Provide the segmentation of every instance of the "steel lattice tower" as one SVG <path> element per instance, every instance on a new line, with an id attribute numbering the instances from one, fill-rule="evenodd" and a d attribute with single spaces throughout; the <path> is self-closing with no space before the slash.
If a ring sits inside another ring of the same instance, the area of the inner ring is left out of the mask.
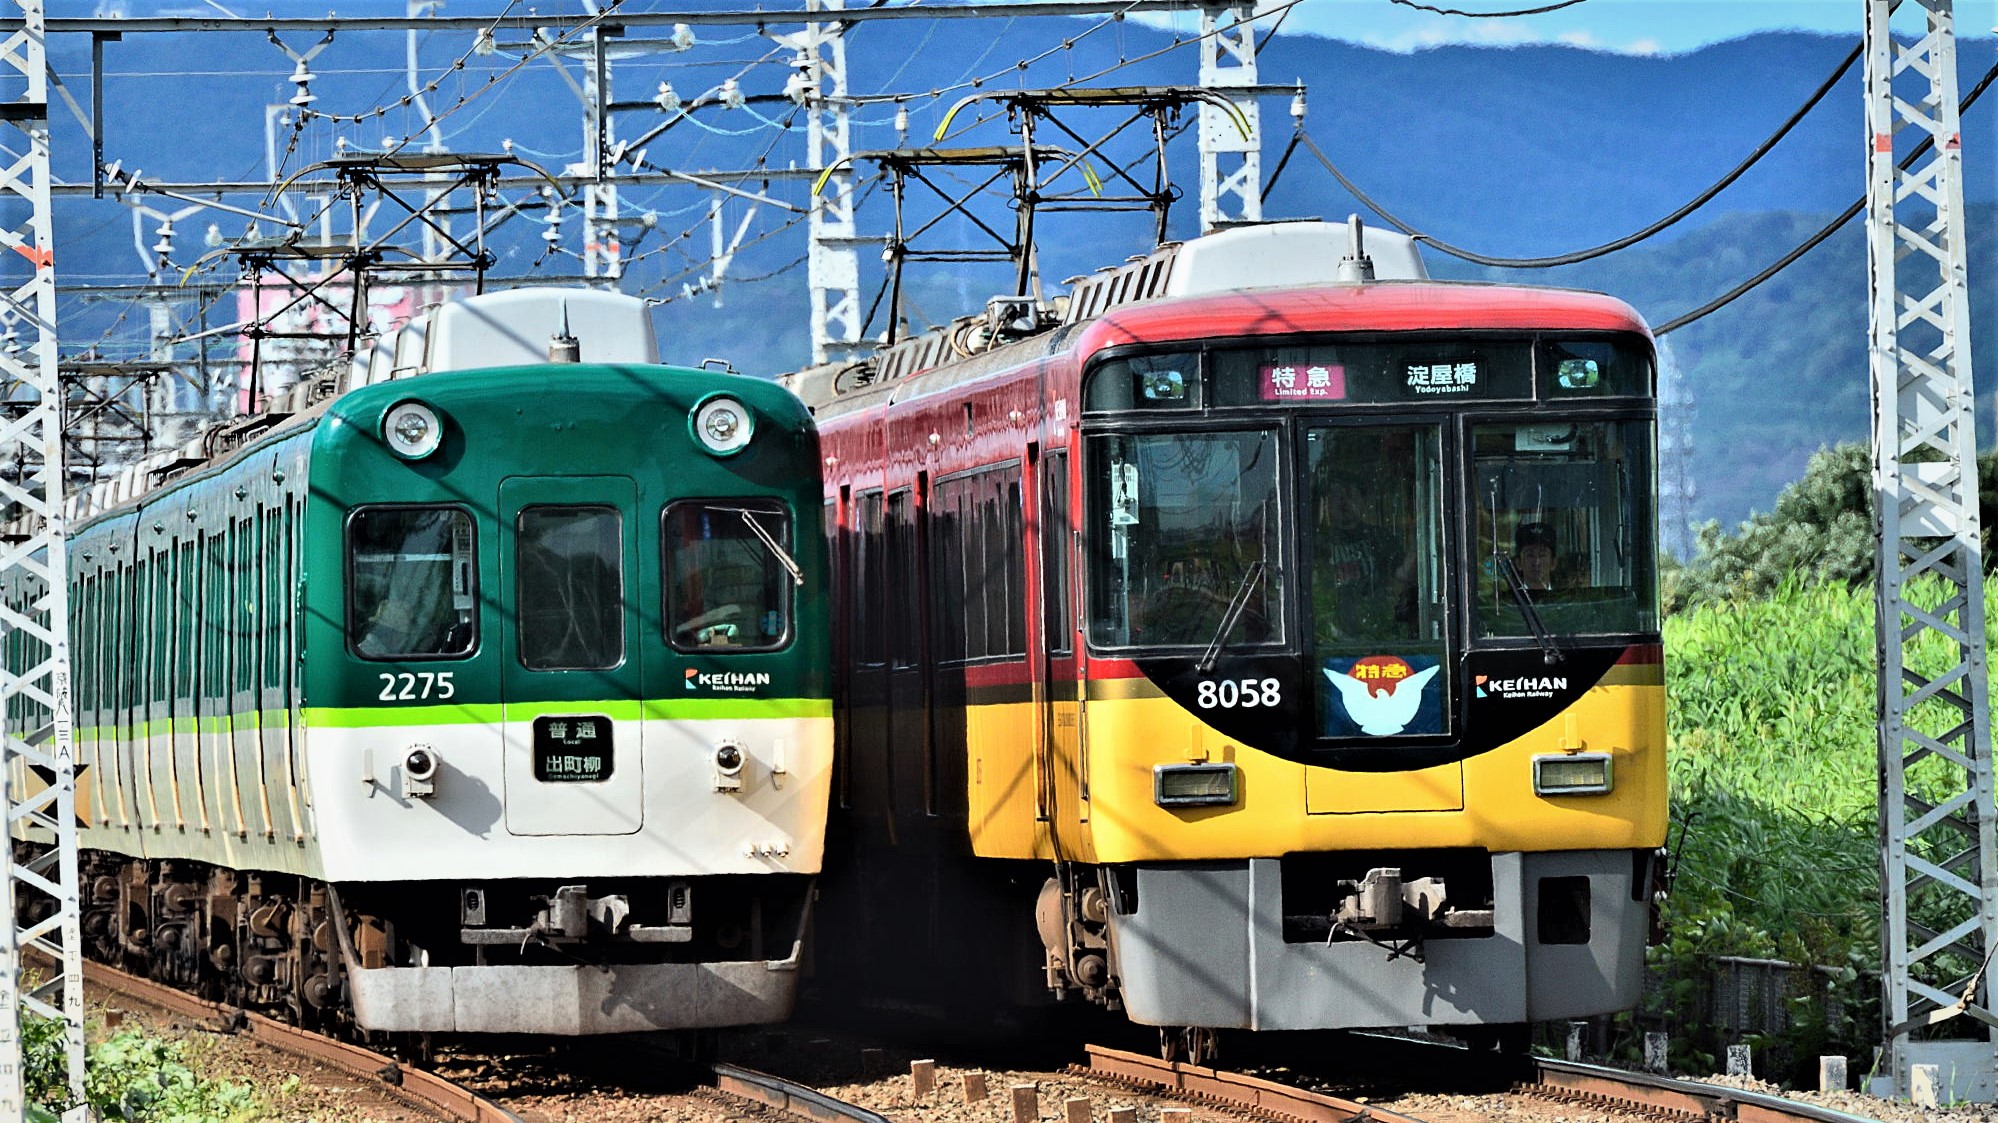
<path id="1" fill-rule="evenodd" d="M 812 360 L 815 364 L 849 357 L 859 344 L 862 329 L 856 243 L 854 184 L 851 172 L 851 123 L 843 23 L 809 23 L 799 35 L 779 41 L 794 42 L 809 78 L 808 125 L 808 157 L 811 168 L 827 170 L 825 184 L 810 200 L 807 271 L 812 309 Z M 844 8 L 844 0 L 807 0 L 808 11 L 837 11 Z"/>
<path id="2" fill-rule="evenodd" d="M 1896 1091 L 1908 1094 L 1913 1063 L 1940 1061 L 1951 1074 L 1946 1095 L 1990 1099 L 1995 1018 L 1984 968 L 1998 941 L 1998 845 L 1994 845 L 1993 786 L 1969 330 L 1958 91 L 1951 0 L 1916 0 L 1926 19 L 1922 35 L 1897 43 L 1889 26 L 1897 0 L 1866 0 L 1869 279 L 1874 471 L 1880 537 L 1877 556 L 1884 996 L 1885 1033 Z M 1956 1018 L 1982 1023 L 1980 1041 L 1921 1039 L 1917 1032 Z"/>
<path id="3" fill-rule="evenodd" d="M 26 1096 L 21 1019 L 33 1015 L 66 1023 L 67 1082 L 75 1105 L 65 1118 L 84 1120 L 84 1019 L 67 608 L 62 397 L 58 375 L 44 10 L 42 0 L 16 0 L 23 24 L 0 45 L 6 82 L 22 81 L 23 92 L 0 103 L 0 117 L 22 132 L 21 154 L 0 170 L 0 241 L 8 251 L 0 268 L 0 326 L 16 332 L 26 345 L 20 352 L 0 350 L 5 412 L 0 415 L 0 449 L 20 448 L 18 479 L 0 475 L 5 517 L 26 531 L 0 537 L 0 575 L 33 597 L 22 605 L 0 603 L 0 634 L 11 656 L 0 672 L 0 710 L 22 724 L 8 726 L 4 737 L 6 822 L 11 835 L 56 844 L 34 861 L 17 861 L 12 844 L 0 848 L 0 1039 L 0 1119 L 25 1118 Z M 56 964 L 45 983 L 24 986 L 22 951 L 41 950 Z"/>
<path id="4" fill-rule="evenodd" d="M 1262 220 L 1261 135 L 1259 109 L 1254 92 L 1249 92 L 1258 82 L 1257 49 L 1253 4 L 1224 3 L 1202 8 L 1201 23 L 1199 86 L 1228 94 L 1242 116 L 1238 123 L 1221 107 L 1203 103 L 1199 108 L 1200 201 L 1202 234 L 1224 223 Z"/>

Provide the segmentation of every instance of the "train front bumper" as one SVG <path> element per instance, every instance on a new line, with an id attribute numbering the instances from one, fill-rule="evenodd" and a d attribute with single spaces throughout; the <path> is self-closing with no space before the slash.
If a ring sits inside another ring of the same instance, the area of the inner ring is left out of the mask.
<path id="1" fill-rule="evenodd" d="M 1285 942 L 1280 860 L 1263 859 L 1137 866 L 1135 911 L 1110 917 L 1128 1016 L 1141 1024 L 1273 1030 L 1517 1023 L 1630 1009 L 1638 1001 L 1649 920 L 1648 885 L 1638 884 L 1630 850 L 1492 854 L 1494 928 L 1488 937 L 1427 940 L 1416 957 L 1361 940 Z M 1585 879 L 1588 905 L 1584 934 L 1564 933 L 1553 943 L 1543 931 L 1542 884 L 1572 887 Z"/>
<path id="2" fill-rule="evenodd" d="M 722 1027 L 780 1022 L 788 1018 L 795 1000 L 799 948 L 786 960 L 634 964 L 607 966 L 519 966 L 395 967 L 351 971 L 347 976 L 359 1025 L 373 1031 L 581 1035 Z"/>

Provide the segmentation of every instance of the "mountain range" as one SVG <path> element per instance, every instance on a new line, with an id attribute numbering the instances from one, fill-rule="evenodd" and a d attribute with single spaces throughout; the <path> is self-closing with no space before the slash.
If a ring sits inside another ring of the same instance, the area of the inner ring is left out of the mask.
<path id="1" fill-rule="evenodd" d="M 1715 182 L 1788 118 L 1858 44 L 1805 33 L 1761 34 L 1674 56 L 1630 56 L 1562 46 L 1433 48 L 1404 54 L 1280 31 L 1261 50 L 1260 81 L 1307 88 L 1302 129 L 1358 186 L 1397 218 L 1438 239 L 1493 256 L 1552 256 L 1601 244 L 1652 223 Z M 1768 505 L 1817 447 L 1868 433 L 1864 220 L 1855 220 L 1759 289 L 1664 338 L 1669 363 L 1693 404 L 1679 420 L 1697 498 L 1674 518 L 1737 520 Z M 287 174 L 333 155 L 337 138 L 360 150 L 424 131 L 417 106 L 402 107 L 404 36 L 345 32 L 313 59 L 312 109 L 368 119 L 276 125 L 279 109 L 298 93 L 291 59 L 254 35 L 132 35 L 106 46 L 105 157 L 155 180 L 261 179 L 267 172 L 266 127 Z M 1713 201 L 1649 241 L 1583 263 L 1550 269 L 1493 269 L 1427 253 L 1434 276 L 1588 287 L 1625 298 L 1656 325 L 1697 307 L 1788 252 L 1863 193 L 1865 138 L 1857 65 L 1780 145 Z M 921 144 L 957 98 L 999 87 L 1192 83 L 1196 70 L 1190 18 L 1175 31 L 1129 21 L 1089 18 L 973 22 L 893 20 L 857 25 L 848 35 L 852 91 L 905 97 L 909 132 L 897 134 L 894 103 L 874 101 L 855 109 L 855 151 Z M 686 292 L 710 254 L 709 196 L 688 187 L 625 190 L 626 213 L 651 212 L 652 225 L 629 235 L 627 289 L 660 298 L 660 339 L 676 362 L 724 354 L 746 373 L 769 375 L 808 362 L 803 229 L 794 211 L 766 205 L 753 217 L 719 294 Z M 612 75 L 619 98 L 651 98 L 664 80 L 687 102 L 733 75 L 752 100 L 741 110 L 705 107 L 676 121 L 644 146 L 650 164 L 678 169 L 808 166 L 802 120 L 772 98 L 790 71 L 767 38 L 703 27 L 694 50 L 617 60 Z M 439 136 L 454 151 L 512 151 L 554 169 L 581 158 L 581 106 L 549 63 L 468 54 L 466 37 L 431 32 L 418 45 Z M 1963 116 L 1974 366 L 1990 387 L 1997 372 L 1998 97 Z M 57 214 L 64 283 L 133 279 L 138 271 L 131 220 L 111 201 L 62 199 Z M 1043 274 L 1052 282 L 1149 248 L 1148 218 L 1081 214 L 1043 218 Z M 1355 199 L 1301 148 L 1267 187 L 1267 216 L 1383 219 Z M 904 314 L 918 324 L 972 310 L 1011 284 L 989 267 L 912 265 Z M 144 317 L 115 301 L 70 299 L 63 310 L 67 346 L 144 347 Z M 517 220 L 494 236 L 498 275 L 578 272 L 576 262 L 546 255 L 537 222 Z M 1196 157 L 1188 130 L 1170 144 L 1174 179 L 1189 195 L 1172 210 L 1169 236 L 1194 233 Z M 245 219 L 210 212 L 179 219 L 174 266 L 192 263 L 209 221 L 227 238 L 243 233 Z M 1288 96 L 1261 99 L 1266 181 L 1293 133 Z M 89 144 L 66 117 L 55 122 L 58 176 L 87 181 Z M 88 91 L 88 42 L 58 35 L 50 53 L 66 84 L 81 97 Z M 1966 93 L 1998 60 L 1998 39 L 1959 39 L 1960 84 Z M 859 228 L 885 234 L 891 214 L 863 161 Z M 636 137 L 662 122 L 659 112 L 621 110 L 617 134 Z M 1004 144 L 1003 119 L 970 131 L 952 144 Z M 1998 427 L 1998 394 L 1978 392 L 1985 445 Z M 1107 160 L 1142 160 L 1143 138 L 1106 147 Z M 774 179 L 769 194 L 797 208 L 805 187 Z M 881 281 L 879 265 L 863 251 L 863 304 Z M 1011 222 L 1002 199 L 977 204 L 989 222 Z M 744 212 L 728 203 L 721 230 L 731 237 Z M 961 221 L 936 232 L 968 241 L 975 233 Z M 143 247 L 159 221 L 148 217 L 135 239 Z M 1023 75 L 1009 64 L 1049 53 Z"/>

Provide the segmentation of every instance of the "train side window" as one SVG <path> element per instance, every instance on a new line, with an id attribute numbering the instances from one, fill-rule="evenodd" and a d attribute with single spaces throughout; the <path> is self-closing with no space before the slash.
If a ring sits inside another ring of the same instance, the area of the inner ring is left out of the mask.
<path id="1" fill-rule="evenodd" d="M 982 605 L 968 597 L 965 566 L 970 508 L 970 482 L 962 477 L 935 483 L 928 497 L 928 517 L 930 580 L 936 659 L 940 662 L 960 661 L 968 657 L 967 635 L 983 636 Z"/>
<path id="2" fill-rule="evenodd" d="M 853 657 L 856 665 L 879 666 L 885 662 L 886 639 L 881 623 L 885 613 L 887 597 L 884 540 L 884 503 L 882 492 L 872 491 L 858 495 L 853 558 L 854 604 Z"/>
<path id="3" fill-rule="evenodd" d="M 1025 587 L 1024 540 L 1024 503 L 1021 470 L 1017 465 L 998 474 L 989 498 L 994 504 L 990 519 L 986 520 L 988 655 L 1017 657 L 1025 655 L 1028 609 Z"/>
<path id="4" fill-rule="evenodd" d="M 230 536 L 233 559 L 231 596 L 236 608 L 235 638 L 229 689 L 232 696 L 248 693 L 253 687 L 253 675 L 258 663 L 257 647 L 261 630 L 256 594 L 256 569 L 258 549 L 254 517 L 235 521 Z"/>
<path id="5" fill-rule="evenodd" d="M 354 654 L 369 660 L 448 658 L 467 656 L 477 643 L 473 518 L 459 507 L 431 507 L 365 507 L 356 509 L 348 519 L 348 636 Z"/>
<path id="6" fill-rule="evenodd" d="M 516 526 L 517 549 L 516 612 L 520 663 L 530 670 L 606 670 L 624 662 L 624 616 L 621 515 L 615 508 L 596 506 L 533 506 L 520 511 Z"/>
<path id="7" fill-rule="evenodd" d="M 766 501 L 735 500 L 674 502 L 663 512 L 664 569 L 667 575 L 666 639 L 675 650 L 711 653 L 776 650 L 790 642 L 793 580 L 776 550 L 791 551 L 791 518 L 781 505 Z"/>
<path id="8" fill-rule="evenodd" d="M 920 663 L 920 596 L 916 595 L 918 584 L 916 510 L 911 489 L 904 488 L 890 494 L 887 501 L 886 522 L 887 565 L 894 588 L 902 591 L 902 595 L 891 599 L 888 605 L 889 661 L 894 668 L 910 668 Z"/>
<path id="9" fill-rule="evenodd" d="M 1021 466 L 1016 462 L 938 482 L 932 490 L 930 527 L 940 661 L 1017 657 L 1025 653 L 1026 610 L 1022 545 Z"/>

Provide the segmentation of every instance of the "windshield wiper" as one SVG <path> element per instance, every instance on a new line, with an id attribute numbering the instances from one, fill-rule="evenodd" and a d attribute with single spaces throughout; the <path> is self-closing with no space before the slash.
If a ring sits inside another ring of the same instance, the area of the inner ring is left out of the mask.
<path id="1" fill-rule="evenodd" d="M 1197 673 L 1204 674 L 1211 672 L 1221 653 L 1225 639 L 1232 630 L 1245 609 L 1252 590 L 1259 581 L 1266 567 L 1265 560 L 1257 560 L 1250 567 L 1230 602 L 1218 629 L 1196 667 Z"/>
<path id="2" fill-rule="evenodd" d="M 750 510 L 742 508 L 728 508 L 724 507 L 715 509 L 737 513 L 758 539 L 784 567 L 797 586 L 804 585 L 804 576 L 800 564 L 761 525 Z"/>
<path id="3" fill-rule="evenodd" d="M 1563 655 L 1539 616 L 1530 594 L 1510 557 L 1500 554 L 1496 559 L 1499 572 L 1505 577 L 1511 592 L 1527 624 L 1541 648 L 1544 662 L 1550 665 L 1562 661 Z"/>

